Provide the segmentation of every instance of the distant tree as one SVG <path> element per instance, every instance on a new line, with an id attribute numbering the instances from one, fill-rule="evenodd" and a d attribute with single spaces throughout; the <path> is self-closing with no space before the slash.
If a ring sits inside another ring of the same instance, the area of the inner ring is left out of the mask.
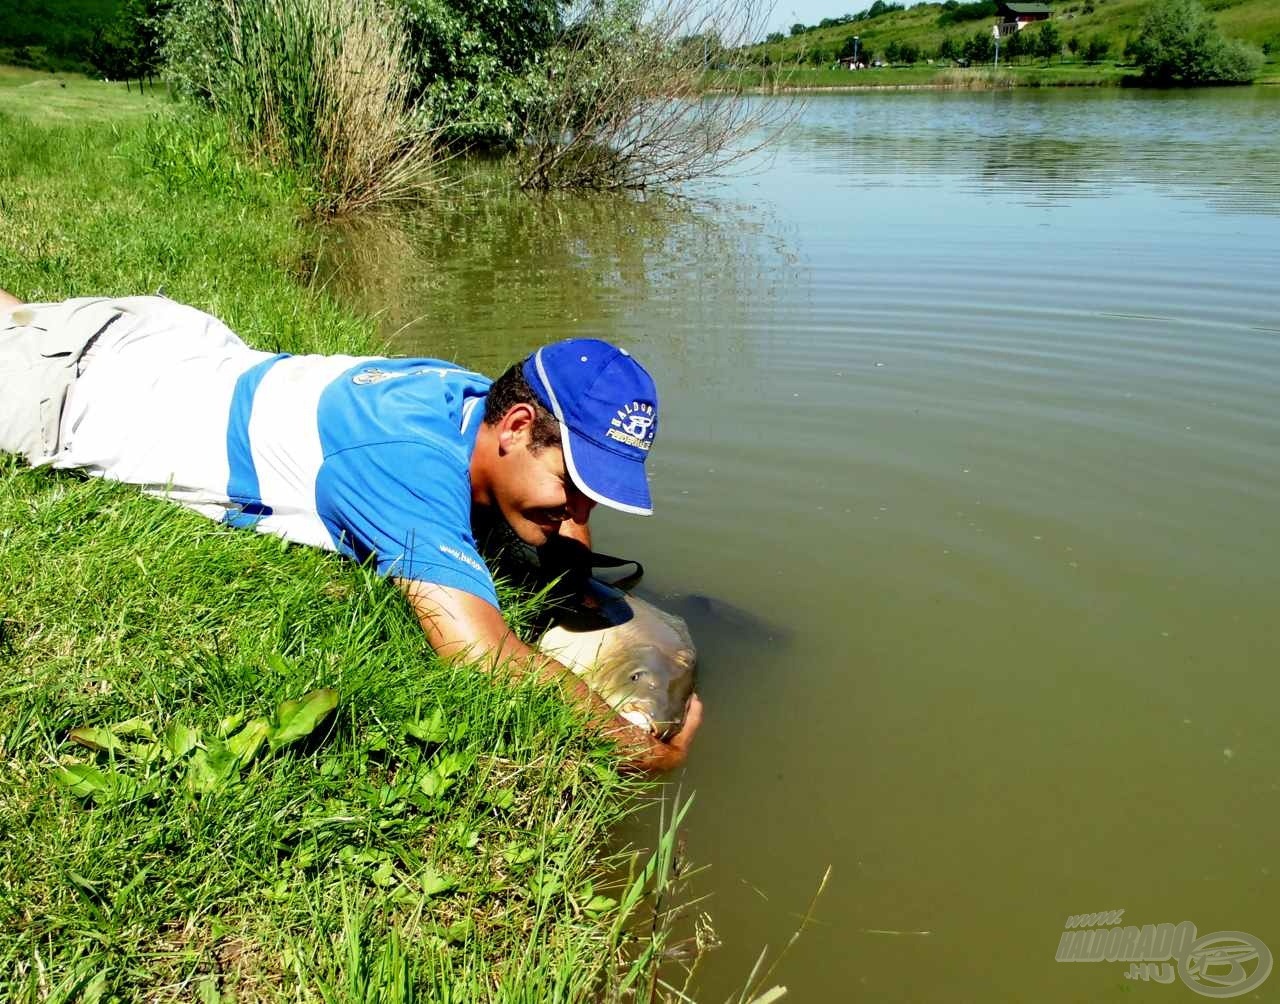
<path id="1" fill-rule="evenodd" d="M 920 50 L 918 46 L 913 43 L 905 42 L 900 45 L 899 52 L 901 62 L 910 65 L 914 64 L 920 60 Z"/>
<path id="2" fill-rule="evenodd" d="M 945 36 L 939 46 L 937 52 L 937 58 L 941 60 L 953 60 L 961 58 L 963 52 L 963 46 L 954 36 Z M 958 0 L 949 0 L 949 2 L 955 3 Z"/>
<path id="3" fill-rule="evenodd" d="M 900 3 L 892 3 L 885 0 L 875 0 L 871 7 L 864 13 L 867 19 L 878 17 L 884 14 L 903 10 L 904 6 Z"/>
<path id="4" fill-rule="evenodd" d="M 1001 43 L 1002 56 L 1009 62 L 1013 62 L 1027 53 L 1027 37 L 1021 32 L 1015 31 L 1002 38 Z"/>
<path id="5" fill-rule="evenodd" d="M 699 65 L 704 67 L 718 64 L 726 57 L 725 47 L 716 31 L 707 31 L 683 36 L 676 40 L 675 45 L 679 50 L 683 50 L 683 58 L 687 66 Z"/>
<path id="6" fill-rule="evenodd" d="M 774 44 L 779 43 L 785 40 L 783 33 L 775 31 L 768 34 L 765 39 L 766 43 Z"/>
<path id="7" fill-rule="evenodd" d="M 995 16 L 997 12 L 996 3 L 992 0 L 970 0 L 970 2 L 961 2 L 954 5 L 945 5 L 943 12 L 939 14 L 936 22 L 938 26 L 943 27 L 955 23 L 971 20 L 983 19 Z"/>
<path id="8" fill-rule="evenodd" d="M 865 52 L 865 47 L 855 40 L 858 37 L 850 33 L 843 41 L 837 54 L 838 59 L 851 58 L 856 54 L 861 58 Z"/>
<path id="9" fill-rule="evenodd" d="M 1035 54 L 1041 58 L 1048 60 L 1056 56 L 1060 56 L 1062 48 L 1062 41 L 1061 34 L 1055 23 L 1050 20 L 1042 23 L 1036 39 L 1036 49 Z"/>
<path id="10" fill-rule="evenodd" d="M 978 64 L 992 62 L 994 57 L 994 40 L 989 30 L 979 30 L 967 40 L 964 46 L 963 56 L 972 64 Z"/>
<path id="11" fill-rule="evenodd" d="M 1111 46 L 1110 41 L 1100 36 L 1094 36 L 1089 42 L 1084 51 L 1084 60 L 1088 63 L 1094 64 L 1102 61 L 1108 56 Z"/>
<path id="12" fill-rule="evenodd" d="M 808 29 L 803 23 L 795 23 L 790 28 L 790 35 L 794 37 L 805 33 Z"/>
<path id="13" fill-rule="evenodd" d="M 1073 35 L 1066 43 L 1067 48 L 1073 57 L 1077 55 L 1081 47 L 1081 43 L 1078 37 Z"/>
<path id="14" fill-rule="evenodd" d="M 86 55 L 89 62 L 98 72 L 110 79 L 129 81 L 136 78 L 141 83 L 158 75 L 160 60 L 160 42 L 157 28 L 161 17 L 168 6 L 168 0 L 124 0 L 111 18 L 96 25 Z"/>
<path id="15" fill-rule="evenodd" d="M 901 49 L 900 44 L 897 40 L 893 40 L 886 45 L 884 53 L 884 60 L 891 64 L 897 63 L 901 61 Z"/>
<path id="16" fill-rule="evenodd" d="M 823 66 L 833 61 L 832 54 L 830 50 L 815 47 L 809 50 L 807 54 L 807 58 L 809 63 L 815 66 Z"/>
<path id="17" fill-rule="evenodd" d="M 1144 19 L 1132 48 L 1133 59 L 1142 69 L 1144 78 L 1159 84 L 1244 83 L 1251 81 L 1261 65 L 1261 54 L 1240 43 L 1224 38 L 1209 15 L 1197 0 L 1156 0 Z"/>

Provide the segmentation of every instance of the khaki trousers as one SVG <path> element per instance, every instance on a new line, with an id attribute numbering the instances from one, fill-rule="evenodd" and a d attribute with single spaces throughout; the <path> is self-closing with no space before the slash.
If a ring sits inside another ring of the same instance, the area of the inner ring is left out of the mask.
<path id="1" fill-rule="evenodd" d="M 69 388 L 77 376 L 79 362 L 95 340 L 125 314 L 117 303 L 107 298 L 79 298 L 51 304 L 28 304 L 0 311 L 0 451 L 22 455 L 34 466 L 50 462 L 58 451 L 61 417 Z"/>

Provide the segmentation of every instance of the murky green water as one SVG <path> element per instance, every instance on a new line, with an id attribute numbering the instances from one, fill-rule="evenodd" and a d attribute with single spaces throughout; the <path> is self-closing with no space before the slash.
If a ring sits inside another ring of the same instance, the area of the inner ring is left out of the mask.
<path id="1" fill-rule="evenodd" d="M 334 238 L 335 289 L 380 310 L 400 349 L 452 355 L 491 372 L 543 342 L 569 335 L 604 336 L 630 347 L 655 371 L 664 402 L 652 469 L 657 515 L 649 521 L 598 512 L 597 546 L 645 559 L 652 591 L 689 613 L 702 649 L 707 722 L 681 786 L 698 793 L 687 845 L 724 946 L 701 966 L 698 999 L 722 1000 L 742 982 L 761 946 L 786 943 L 828 863 L 833 875 L 810 928 L 774 976 L 799 1000 L 1040 1001 L 1198 999 L 1181 983 L 1126 985 L 1124 962 L 1061 964 L 1054 957 L 1067 915 L 1122 908 L 1130 925 L 1193 921 L 1201 932 L 1248 931 L 1280 953 L 1280 527 L 1280 89 L 1187 93 L 856 94 L 814 98 L 770 159 L 686 203 L 503 199 L 422 220 L 409 234 Z M 1249 999 L 1280 999 L 1280 974 Z M 712 597 L 737 611 L 686 602 L 689 593 Z"/>

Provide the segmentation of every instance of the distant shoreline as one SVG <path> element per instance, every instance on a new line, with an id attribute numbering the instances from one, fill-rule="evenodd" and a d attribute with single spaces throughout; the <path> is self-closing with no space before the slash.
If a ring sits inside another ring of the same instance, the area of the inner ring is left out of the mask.
<path id="1" fill-rule="evenodd" d="M 840 93 L 886 91 L 943 91 L 1035 89 L 1105 88 L 1122 86 L 1114 81 L 1099 80 L 1090 82 L 1024 83 L 1015 82 L 980 85 L 960 83 L 899 83 L 856 85 L 815 85 L 768 87 L 745 87 L 740 89 L 716 88 L 704 92 L 710 94 L 741 93 L 764 95 L 811 93 Z"/>
<path id="2" fill-rule="evenodd" d="M 704 94 L 792 95 L 797 94 L 926 91 L 975 91 L 1045 89 L 1085 89 L 1151 87 L 1135 75 L 1102 74 L 1095 76 L 1058 77 L 1049 79 L 1023 76 L 1015 72 L 1006 75 L 1002 70 L 982 76 L 961 72 L 948 79 L 933 79 L 921 81 L 887 81 L 883 83 L 791 83 L 771 85 L 745 85 L 738 87 L 711 87 Z M 1280 86 L 1280 76 L 1267 75 L 1246 84 L 1199 85 L 1204 86 Z"/>

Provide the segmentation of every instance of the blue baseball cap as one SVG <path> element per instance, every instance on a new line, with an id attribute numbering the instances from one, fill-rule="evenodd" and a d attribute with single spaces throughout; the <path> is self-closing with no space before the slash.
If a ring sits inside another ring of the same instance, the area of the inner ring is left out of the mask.
<path id="1" fill-rule="evenodd" d="M 624 350 L 597 339 L 573 339 L 543 347 L 523 362 L 523 375 L 545 406 L 559 421 L 566 468 L 577 487 L 589 498 L 620 511 L 642 515 L 652 515 L 651 498 L 643 467 L 657 432 L 657 391 L 650 374 Z"/>

